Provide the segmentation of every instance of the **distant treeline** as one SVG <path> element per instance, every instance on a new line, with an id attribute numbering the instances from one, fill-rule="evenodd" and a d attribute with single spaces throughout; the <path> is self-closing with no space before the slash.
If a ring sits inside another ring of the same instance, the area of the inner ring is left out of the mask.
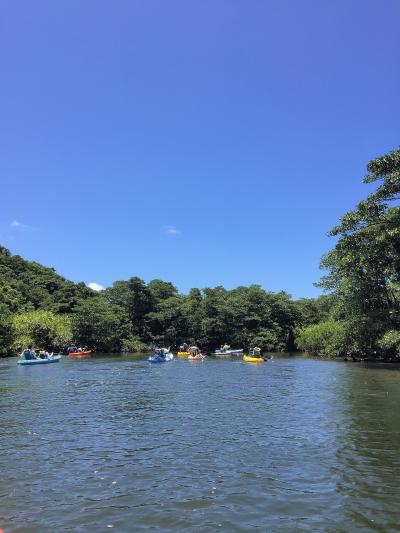
<path id="1" fill-rule="evenodd" d="M 294 350 L 296 333 L 299 328 L 316 323 L 328 315 L 331 297 L 294 301 L 286 292 L 274 293 L 265 291 L 258 285 L 227 290 L 222 287 L 200 289 L 194 288 L 186 295 L 180 294 L 172 283 L 156 280 L 146 283 L 137 277 L 124 281 L 116 281 L 112 287 L 97 293 L 81 283 L 75 284 L 59 276 L 54 270 L 12 255 L 6 248 L 0 246 L 0 353 L 14 353 L 27 346 L 40 347 L 55 351 L 72 341 L 99 351 L 140 351 L 157 344 L 178 346 L 182 342 L 196 342 L 203 350 L 211 350 L 226 342 L 234 346 L 247 348 L 251 344 L 257 344 L 267 351 Z"/>
<path id="2" fill-rule="evenodd" d="M 330 232 L 338 238 L 335 248 L 322 259 L 322 268 L 327 271 L 319 285 L 328 293 L 316 299 L 293 300 L 286 292 L 271 293 L 256 285 L 227 290 L 222 287 L 191 289 L 188 294 L 180 294 L 172 283 L 156 279 L 146 283 L 138 277 L 116 282 L 105 291 L 95 292 L 82 283 L 76 284 L 61 277 L 54 270 L 12 255 L 7 249 L 0 247 L 0 353 L 14 353 L 27 346 L 57 350 L 72 341 L 99 351 L 141 351 L 153 345 L 177 346 L 183 342 L 195 342 L 204 350 L 211 350 L 226 342 L 235 347 L 245 348 L 257 344 L 265 351 L 291 351 L 300 349 L 319 356 L 334 357 L 340 356 L 397 358 L 400 353 L 400 206 L 400 149 L 369 162 L 365 183 L 379 182 L 377 189 L 341 219 L 341 223 Z"/>

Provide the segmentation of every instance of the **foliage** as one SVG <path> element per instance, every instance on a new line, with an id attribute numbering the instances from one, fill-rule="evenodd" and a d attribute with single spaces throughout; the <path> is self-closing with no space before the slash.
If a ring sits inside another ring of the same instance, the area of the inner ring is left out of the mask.
<path id="1" fill-rule="evenodd" d="M 105 352 L 121 351 L 123 345 L 125 340 L 131 338 L 132 334 L 128 316 L 123 307 L 113 304 L 108 304 L 103 298 L 98 297 L 80 303 L 76 309 L 72 319 L 74 340 L 81 346 L 88 346 L 97 350 Z"/>
<path id="2" fill-rule="evenodd" d="M 187 331 L 187 323 L 183 308 L 183 303 L 184 297 L 180 296 L 172 296 L 164 300 L 159 301 L 156 305 L 154 310 L 146 315 L 146 327 L 147 331 L 151 332 L 151 338 L 155 343 L 167 346 L 176 345 L 183 340 L 182 333 Z"/>
<path id="3" fill-rule="evenodd" d="M 356 209 L 344 215 L 341 219 L 341 223 L 332 230 L 330 234 L 339 237 L 335 248 L 324 257 L 321 264 L 328 272 L 320 284 L 325 290 L 332 292 L 336 300 L 331 312 L 332 319 L 349 321 L 352 325 L 351 341 L 347 352 L 374 356 L 386 347 L 380 341 L 388 330 L 398 330 L 400 325 L 400 207 L 398 203 L 400 196 L 400 149 L 369 162 L 368 173 L 364 179 L 365 183 L 379 182 L 377 189 L 364 200 L 359 203 Z"/>
<path id="4" fill-rule="evenodd" d="M 119 305 L 127 311 L 131 324 L 133 334 L 145 339 L 149 339 L 149 333 L 147 329 L 145 320 L 146 314 L 152 311 L 153 303 L 153 296 L 148 286 L 139 277 L 133 277 L 126 281 L 116 281 L 111 288 L 104 291 L 104 296 L 109 303 Z"/>
<path id="5" fill-rule="evenodd" d="M 34 348 L 42 348 L 50 350 L 57 350 L 71 341 L 72 337 L 71 321 L 69 316 L 65 315 L 56 315 L 50 311 L 36 310 L 14 315 L 12 321 L 14 337 L 14 347 L 18 350 L 31 346 Z"/>
<path id="6" fill-rule="evenodd" d="M 13 315 L 24 315 L 30 312 L 44 310 L 55 316 L 67 316 L 71 319 L 73 339 L 77 343 L 99 351 L 140 351 L 153 344 L 178 345 L 185 341 L 198 344 L 203 350 L 212 350 L 226 342 L 235 347 L 247 348 L 252 344 L 257 344 L 267 351 L 293 350 L 296 328 L 321 320 L 329 309 L 328 296 L 315 300 L 303 300 L 296 302 L 285 292 L 271 293 L 256 285 L 228 290 L 222 287 L 191 289 L 187 295 L 179 294 L 175 286 L 171 283 L 156 279 L 146 283 L 138 277 L 117 281 L 109 288 L 98 294 L 82 284 L 74 284 L 57 275 L 53 270 L 12 255 L 4 248 L 0 248 L 0 311 L 0 349 L 5 352 L 12 346 L 14 330 L 9 326 Z M 38 330 L 33 340 L 31 334 L 26 334 L 22 341 L 43 346 L 50 341 L 45 331 Z"/>
<path id="7" fill-rule="evenodd" d="M 300 299 L 295 302 L 299 315 L 298 323 L 303 327 L 315 324 L 329 319 L 333 307 L 335 303 L 335 297 L 332 295 L 324 295 L 320 297 L 308 299 L 304 298 Z"/>
<path id="8" fill-rule="evenodd" d="M 12 315 L 12 314 L 8 307 L 4 304 L 0 303 L 0 354 L 6 354 L 10 348 L 12 344 L 13 340 Z"/>
<path id="9" fill-rule="evenodd" d="M 394 356 L 398 358 L 400 357 L 400 331 L 394 330 L 388 330 L 378 341 L 378 346 L 384 350 L 389 354 Z"/>
<path id="10" fill-rule="evenodd" d="M 76 284 L 63 278 L 55 273 L 54 269 L 45 267 L 34 262 L 26 261 L 17 255 L 13 255 L 5 248 L 0 245 L 0 303 L 5 303 L 13 313 L 38 309 L 50 310 L 56 313 L 72 313 L 80 301 L 93 297 L 96 293 L 82 283 Z"/>
<path id="11" fill-rule="evenodd" d="M 302 350 L 307 352 L 312 355 L 316 355 L 328 357 L 336 357 L 346 354 L 349 336 L 347 324 L 343 322 L 326 321 L 318 324 L 314 324 L 301 330 L 296 340 L 297 346 Z"/>
<path id="12" fill-rule="evenodd" d="M 147 345 L 137 337 L 132 335 L 132 336 L 122 340 L 121 347 L 121 352 L 139 353 L 148 351 L 150 347 Z"/>

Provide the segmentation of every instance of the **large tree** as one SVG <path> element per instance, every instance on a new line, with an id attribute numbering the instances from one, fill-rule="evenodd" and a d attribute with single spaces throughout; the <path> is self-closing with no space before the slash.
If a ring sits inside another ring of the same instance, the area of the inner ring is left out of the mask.
<path id="1" fill-rule="evenodd" d="M 353 341 L 348 350 L 356 353 L 371 354 L 377 352 L 380 346 L 378 339 L 388 330 L 399 329 L 400 323 L 400 150 L 396 150 L 372 161 L 368 165 L 368 172 L 364 179 L 365 183 L 378 183 L 377 189 L 357 205 L 356 209 L 344 215 L 339 225 L 333 228 L 330 234 L 338 238 L 335 248 L 322 259 L 322 267 L 328 270 L 328 274 L 322 279 L 321 286 L 335 294 L 337 301 L 333 311 L 333 318 L 346 321 L 353 334 Z"/>

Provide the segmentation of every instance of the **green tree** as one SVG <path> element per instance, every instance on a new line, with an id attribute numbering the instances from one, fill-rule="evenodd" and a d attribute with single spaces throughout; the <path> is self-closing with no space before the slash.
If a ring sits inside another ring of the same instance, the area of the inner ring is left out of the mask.
<path id="1" fill-rule="evenodd" d="M 159 302 L 154 310 L 146 315 L 146 322 L 147 328 L 151 333 L 152 338 L 157 344 L 170 345 L 177 345 L 185 340 L 188 327 L 184 309 L 184 297 L 180 296 L 172 296 Z"/>
<path id="2" fill-rule="evenodd" d="M 132 330 L 129 322 L 129 318 L 125 310 L 122 306 L 107 303 L 102 298 L 98 297 L 80 303 L 75 312 L 72 318 L 73 322 L 73 336 L 75 341 L 82 345 L 86 345 L 98 351 L 109 352 L 120 351 L 124 345 L 129 339 L 132 343 Z"/>
<path id="3" fill-rule="evenodd" d="M 14 345 L 17 350 L 31 346 L 35 348 L 44 348 L 50 350 L 57 350 L 71 341 L 72 337 L 71 318 L 66 315 L 56 315 L 49 311 L 37 310 L 19 314 L 13 316 L 13 321 Z"/>
<path id="4" fill-rule="evenodd" d="M 176 288 L 172 283 L 163 281 L 158 279 L 154 279 L 148 283 L 148 288 L 150 292 L 152 298 L 153 304 L 172 297 L 177 296 L 178 292 Z"/>
<path id="5" fill-rule="evenodd" d="M 346 323 L 342 322 L 326 321 L 306 327 L 301 331 L 296 340 L 298 347 L 302 350 L 312 355 L 316 355 L 328 357 L 336 357 L 344 355 L 348 352 L 349 333 L 349 329 Z"/>
<path id="6" fill-rule="evenodd" d="M 105 290 L 103 296 L 110 303 L 122 306 L 128 314 L 131 324 L 133 334 L 138 336 L 145 340 L 151 338 L 146 327 L 146 322 L 145 317 L 154 307 L 154 303 L 151 291 L 141 279 L 137 277 L 133 277 L 126 281 L 116 281 L 111 288 Z"/>
<path id="7" fill-rule="evenodd" d="M 368 166 L 368 173 L 364 179 L 365 183 L 379 182 L 377 189 L 364 200 L 359 203 L 356 209 L 344 215 L 341 219 L 341 223 L 332 230 L 330 234 L 339 238 L 335 248 L 324 257 L 321 264 L 328 272 L 320 284 L 324 289 L 334 293 L 336 302 L 332 310 L 332 319 L 349 321 L 354 326 L 350 351 L 366 355 L 378 354 L 378 341 L 387 330 L 400 328 L 400 208 L 398 204 L 400 197 L 400 149 L 370 162 Z"/>
<path id="8" fill-rule="evenodd" d="M 8 307 L 4 304 L 0 302 L 0 354 L 6 354 L 11 350 L 14 338 L 13 334 L 12 321 L 12 314 Z"/>

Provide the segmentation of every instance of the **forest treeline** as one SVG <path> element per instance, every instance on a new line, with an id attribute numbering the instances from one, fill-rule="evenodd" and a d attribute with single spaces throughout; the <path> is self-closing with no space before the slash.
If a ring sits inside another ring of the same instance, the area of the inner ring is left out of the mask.
<path id="1" fill-rule="evenodd" d="M 349 356 L 355 358 L 400 358 L 400 180 L 400 148 L 372 161 L 367 166 L 368 172 L 364 179 L 366 184 L 376 183 L 376 188 L 352 211 L 344 215 L 329 234 L 337 237 L 336 246 L 322 259 L 321 266 L 326 272 L 318 284 L 326 293 L 319 298 L 294 300 L 285 292 L 271 293 L 256 285 L 227 290 L 222 287 L 191 289 L 188 294 L 180 294 L 173 284 L 157 279 L 146 283 L 138 277 L 117 281 L 104 291 L 96 292 L 81 283 L 76 284 L 61 277 L 52 269 L 11 254 L 6 248 L 0 246 L 0 354 L 14 353 L 29 345 L 55 350 L 72 341 L 99 351 L 140 351 L 156 344 L 177 346 L 184 341 L 197 343 L 203 350 L 211 350 L 226 342 L 233 346 L 246 348 L 257 343 L 265 351 L 291 351 L 299 349 L 315 355 L 328 357 Z"/>
<path id="2" fill-rule="evenodd" d="M 50 350 L 57 350 L 72 341 L 103 352 L 140 351 L 156 344 L 177 345 L 185 341 L 196 342 L 203 350 L 211 350 L 225 342 L 244 348 L 255 342 L 267 351 L 294 350 L 296 333 L 299 328 L 316 323 L 328 315 L 330 297 L 294 301 L 286 292 L 273 293 L 265 291 L 258 285 L 227 290 L 221 287 L 199 289 L 195 287 L 186 294 L 180 294 L 172 283 L 156 279 L 146 283 L 137 277 L 115 282 L 110 288 L 97 293 L 82 283 L 76 284 L 61 277 L 52 269 L 11 254 L 6 248 L 0 246 L 0 349 L 2 353 L 14 353 L 26 346 L 43 347 Z"/>

